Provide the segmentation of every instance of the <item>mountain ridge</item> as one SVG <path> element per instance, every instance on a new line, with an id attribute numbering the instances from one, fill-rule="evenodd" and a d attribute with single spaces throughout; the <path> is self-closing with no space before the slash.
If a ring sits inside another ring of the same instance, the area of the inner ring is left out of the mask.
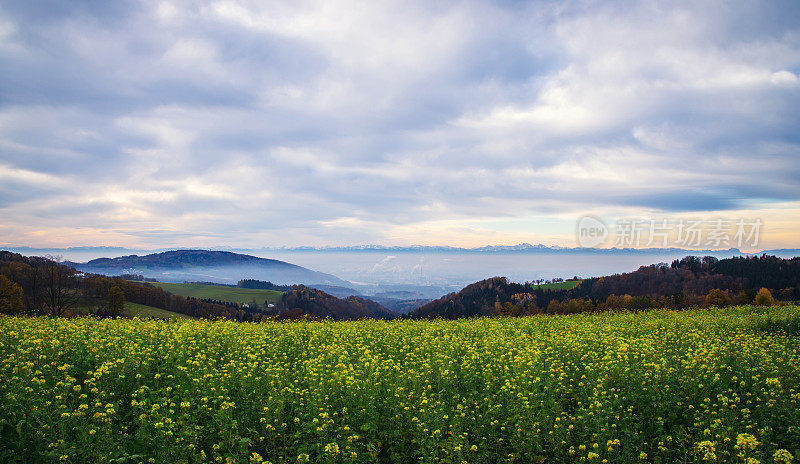
<path id="1" fill-rule="evenodd" d="M 215 279 L 223 283 L 245 278 L 253 277 L 278 283 L 301 284 L 318 284 L 348 286 L 350 283 L 335 276 L 276 259 L 264 258 L 227 251 L 196 249 L 180 249 L 145 255 L 129 255 L 112 258 L 95 258 L 84 263 L 64 262 L 80 271 L 110 275 L 130 273 L 157 278 L 164 281 L 206 280 Z M 232 269 L 238 270 L 236 279 L 230 278 Z"/>
<path id="2" fill-rule="evenodd" d="M 218 250 L 188 249 L 178 249 L 163 252 L 144 255 L 138 255 L 134 254 L 112 258 L 96 258 L 83 263 L 88 266 L 100 266 L 129 267 L 137 265 L 142 265 L 153 268 L 167 267 L 166 268 L 229 264 L 234 263 L 268 263 L 279 267 L 285 266 L 302 270 L 301 266 L 278 260 Z"/>

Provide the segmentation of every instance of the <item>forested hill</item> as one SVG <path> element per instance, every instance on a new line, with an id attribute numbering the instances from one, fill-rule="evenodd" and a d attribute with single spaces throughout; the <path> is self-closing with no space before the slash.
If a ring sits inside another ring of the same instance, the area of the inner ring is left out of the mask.
<path id="1" fill-rule="evenodd" d="M 346 298 L 338 298 L 319 290 L 302 286 L 298 286 L 290 291 L 285 293 L 276 308 L 281 317 L 289 317 L 296 318 L 300 315 L 321 318 L 331 318 L 337 320 L 351 320 L 368 318 L 383 319 L 392 319 L 398 317 L 399 313 L 388 309 L 373 301 L 355 296 L 350 296 Z"/>
<path id="2" fill-rule="evenodd" d="M 517 315 L 547 313 L 570 313 L 597 310 L 641 310 L 654 307 L 682 308 L 691 306 L 722 305 L 729 303 L 747 304 L 753 301 L 759 289 L 766 288 L 774 298 L 782 300 L 797 300 L 800 296 L 800 258 L 784 259 L 772 256 L 738 257 L 720 260 L 710 257 L 701 258 L 690 256 L 670 263 L 644 266 L 633 272 L 583 280 L 572 289 L 551 289 L 508 282 L 505 278 L 492 278 L 469 285 L 459 292 L 450 294 L 423 306 L 411 313 L 411 317 L 424 318 L 438 317 L 447 318 L 504 315 Z M 716 299 L 709 299 L 709 293 L 717 289 Z"/>
<path id="3" fill-rule="evenodd" d="M 482 316 L 493 316 L 498 314 L 494 304 L 499 301 L 510 301 L 515 293 L 525 292 L 525 287 L 519 284 L 509 283 L 505 277 L 495 277 L 471 284 L 456 293 L 452 293 L 424 305 L 411 313 L 412 317 L 426 318 L 433 317 L 440 317 L 452 319 L 465 317 Z"/>
<path id="4" fill-rule="evenodd" d="M 714 289 L 721 289 L 734 294 L 739 292 L 752 293 L 763 287 L 779 298 L 790 300 L 800 297 L 800 258 L 785 259 L 773 256 L 736 257 L 719 260 L 713 257 L 700 258 L 691 256 L 675 261 L 668 266 L 664 264 L 645 266 L 634 272 L 584 280 L 580 285 L 575 288 L 573 296 L 600 300 L 613 294 L 618 295 L 625 294 L 655 298 L 681 295 L 691 300 L 706 296 L 708 292 Z"/>
<path id="5" fill-rule="evenodd" d="M 107 275 L 138 274 L 164 281 L 178 282 L 212 280 L 219 282 L 235 283 L 241 279 L 253 279 L 268 280 L 278 284 L 321 284 L 346 286 L 350 283 L 332 275 L 316 271 L 283 261 L 223 251 L 197 250 L 176 250 L 140 256 L 132 255 L 113 258 L 99 258 L 83 263 L 65 263 L 81 271 Z"/>
<path id="6" fill-rule="evenodd" d="M 301 268 L 298 266 L 278 260 L 269 259 L 223 251 L 197 250 L 175 250 L 165 252 L 139 256 L 135 255 L 124 256 L 113 258 L 99 258 L 88 261 L 84 266 L 91 267 L 122 268 L 141 267 L 154 269 L 169 268 L 194 267 L 253 264 L 257 263 L 263 265 L 292 268 Z"/>

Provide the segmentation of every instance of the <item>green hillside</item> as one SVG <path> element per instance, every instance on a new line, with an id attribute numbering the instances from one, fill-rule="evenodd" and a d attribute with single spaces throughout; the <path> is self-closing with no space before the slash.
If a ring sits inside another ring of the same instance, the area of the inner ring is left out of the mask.
<path id="1" fill-rule="evenodd" d="M 539 285 L 530 285 L 534 288 L 551 289 L 555 290 L 557 289 L 564 290 L 568 290 L 573 288 L 582 281 L 578 280 L 576 281 L 567 281 L 552 283 L 547 283 Z"/>
<path id="2" fill-rule="evenodd" d="M 168 319 L 172 318 L 185 319 L 196 319 L 190 316 L 150 306 L 126 301 L 122 316 L 131 318 L 134 317 L 158 319 Z M 98 299 L 84 300 L 80 301 L 70 309 L 69 314 L 82 316 L 91 315 L 97 315 L 96 311 L 107 304 L 106 300 Z"/>
<path id="3" fill-rule="evenodd" d="M 183 319 L 196 319 L 190 316 L 173 312 L 158 308 L 130 302 L 125 302 L 124 313 L 125 317 L 134 317 L 160 319 L 168 319 L 172 318 Z"/>
<path id="4" fill-rule="evenodd" d="M 259 305 L 263 305 L 266 300 L 270 303 L 275 303 L 281 299 L 282 292 L 272 290 L 254 289 L 246 289 L 234 287 L 201 284 L 175 283 L 155 282 L 152 284 L 158 286 L 171 293 L 186 297 L 192 297 L 200 299 L 208 299 L 238 303 L 249 303 L 255 300 Z"/>

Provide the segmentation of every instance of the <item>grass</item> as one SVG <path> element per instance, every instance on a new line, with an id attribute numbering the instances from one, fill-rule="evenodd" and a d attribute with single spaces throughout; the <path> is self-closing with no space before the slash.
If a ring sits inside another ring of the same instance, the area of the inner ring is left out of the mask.
<path id="1" fill-rule="evenodd" d="M 195 319 L 193 317 L 150 306 L 126 301 L 124 308 L 123 316 L 131 318 L 134 317 L 160 319 Z M 68 311 L 68 315 L 86 316 L 91 314 L 100 307 L 107 304 L 106 300 L 100 299 L 82 299 Z"/>
<path id="2" fill-rule="evenodd" d="M 531 285 L 532 288 L 537 288 L 559 290 L 568 290 L 573 288 L 581 282 L 581 279 L 576 281 L 567 281 L 552 283 L 547 283 L 539 285 Z"/>
<path id="3" fill-rule="evenodd" d="M 125 317 L 134 317 L 160 319 L 195 319 L 190 316 L 173 312 L 158 308 L 136 303 L 129 302 L 125 302 L 124 313 Z"/>
<path id="4" fill-rule="evenodd" d="M 201 284 L 175 283 L 155 282 L 151 284 L 158 286 L 171 293 L 186 297 L 192 297 L 200 299 L 209 299 L 229 302 L 234 303 L 249 303 L 255 300 L 259 305 L 263 305 L 266 300 L 269 303 L 275 303 L 279 301 L 282 295 L 282 292 L 270 290 L 254 289 L 246 289 L 234 287 Z"/>
<path id="5" fill-rule="evenodd" d="M 67 319 L 0 316 L 0 462 L 229 463 L 586 463 L 787 463 L 800 454 L 800 343 L 798 306 L 762 307 L 745 306 L 721 309 L 459 320 L 262 323 L 75 318 Z"/>

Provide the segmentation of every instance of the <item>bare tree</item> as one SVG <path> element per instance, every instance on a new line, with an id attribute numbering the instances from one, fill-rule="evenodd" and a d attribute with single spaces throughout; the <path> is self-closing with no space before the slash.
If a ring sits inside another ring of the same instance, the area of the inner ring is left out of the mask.
<path id="1" fill-rule="evenodd" d="M 42 292 L 42 304 L 45 311 L 49 314 L 55 316 L 62 316 L 79 301 L 80 297 L 76 284 L 74 269 L 54 263 L 41 266 L 39 270 Z"/>
<path id="2" fill-rule="evenodd" d="M 24 311 L 30 313 L 38 313 L 41 309 L 41 276 L 37 269 L 26 263 L 20 262 L 10 262 L 1 269 L 0 272 L 8 278 L 22 287 L 23 293 L 23 297 Z"/>

